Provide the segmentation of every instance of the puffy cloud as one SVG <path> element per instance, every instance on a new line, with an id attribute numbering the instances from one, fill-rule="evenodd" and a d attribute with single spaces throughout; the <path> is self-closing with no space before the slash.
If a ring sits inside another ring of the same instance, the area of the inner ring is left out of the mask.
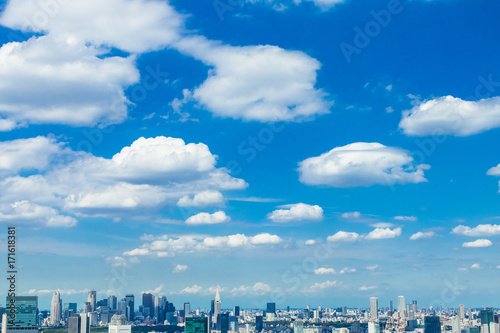
<path id="1" fill-rule="evenodd" d="M 361 217 L 361 213 L 357 211 L 353 211 L 355 212 L 348 212 L 341 214 L 341 217 L 347 219 L 357 219 Z"/>
<path id="2" fill-rule="evenodd" d="M 392 228 L 396 227 L 396 225 L 392 223 L 383 222 L 380 222 L 376 223 L 370 224 L 371 227 L 378 228 Z"/>
<path id="3" fill-rule="evenodd" d="M 481 248 L 488 247 L 492 246 L 492 242 L 490 240 L 484 239 L 478 239 L 478 240 L 471 242 L 464 242 L 462 245 L 462 247 L 471 248 Z"/>
<path id="4" fill-rule="evenodd" d="M 62 295 L 71 296 L 71 295 L 80 294 L 87 294 L 90 290 L 86 288 L 81 290 L 69 289 L 45 289 L 39 290 L 35 289 L 31 289 L 28 291 L 20 294 L 27 295 L 35 295 L 39 296 L 50 295 L 57 291 L 58 292 Z"/>
<path id="5" fill-rule="evenodd" d="M 284 206 L 290 209 L 279 209 L 272 212 L 268 214 L 268 218 L 273 221 L 286 223 L 287 222 L 307 220 L 315 221 L 323 219 L 323 210 L 320 206 L 316 205 L 310 205 L 302 203 L 290 205 Z"/>
<path id="6" fill-rule="evenodd" d="M 179 273 L 184 271 L 188 269 L 188 266 L 187 265 L 183 265 L 177 264 L 179 265 L 176 265 L 173 271 L 173 273 Z"/>
<path id="7" fill-rule="evenodd" d="M 321 63 L 302 52 L 285 50 L 275 46 L 265 45 L 239 47 L 226 45 L 212 41 L 200 36 L 185 37 L 174 46 L 183 53 L 191 55 L 213 68 L 209 73 L 208 79 L 193 91 L 184 96 L 183 101 L 174 100 L 175 106 L 193 99 L 215 115 L 221 117 L 265 122 L 276 121 L 304 121 L 313 119 L 317 115 L 328 113 L 332 103 L 326 100 L 326 93 L 319 89 L 315 88 L 317 72 Z"/>
<path id="8" fill-rule="evenodd" d="M 206 206 L 221 205 L 224 201 L 223 195 L 218 191 L 211 190 L 207 190 L 196 194 L 191 198 L 186 195 L 178 200 L 177 205 L 181 207 L 201 207 Z"/>
<path id="9" fill-rule="evenodd" d="M 394 219 L 396 220 L 403 221 L 407 221 L 416 222 L 418 220 L 417 217 L 413 216 L 395 216 Z"/>
<path id="10" fill-rule="evenodd" d="M 316 240 L 307 240 L 305 243 L 305 245 L 310 245 L 308 246 L 312 245 L 315 245 L 317 243 Z"/>
<path id="11" fill-rule="evenodd" d="M 500 97 L 496 97 L 488 98 L 477 101 L 467 101 L 451 96 L 444 96 L 421 103 L 410 110 L 403 113 L 403 117 L 399 125 L 405 134 L 414 136 L 443 135 L 468 136 L 487 131 L 494 128 L 500 127 Z"/>
<path id="12" fill-rule="evenodd" d="M 435 232 L 431 231 L 427 231 L 429 232 L 418 232 L 414 234 L 410 237 L 410 240 L 426 239 L 431 238 L 435 236 Z"/>
<path id="13" fill-rule="evenodd" d="M 124 252 L 123 255 L 135 256 L 140 255 L 144 255 L 160 257 L 165 253 L 172 256 L 178 253 L 205 252 L 212 249 L 223 250 L 231 250 L 237 248 L 250 248 L 258 246 L 275 245 L 284 241 L 278 235 L 272 235 L 268 233 L 262 233 L 254 236 L 247 236 L 243 234 L 237 234 L 225 236 L 220 236 L 184 235 L 176 237 L 172 237 L 167 235 L 156 236 L 146 235 L 140 239 L 147 242 L 141 246 L 133 250 Z"/>
<path id="14" fill-rule="evenodd" d="M 354 232 L 350 232 L 340 231 L 335 234 L 328 237 L 327 240 L 329 242 L 352 242 L 358 240 L 360 237 L 360 235 Z"/>
<path id="15" fill-rule="evenodd" d="M 8 204 L 0 205 L 2 208 L 2 212 L 0 212 L 0 221 L 8 221 L 29 225 L 51 227 L 63 227 L 67 228 L 76 226 L 79 222 L 73 217 L 59 214 L 57 210 L 50 207 L 39 205 L 26 200 L 22 201 L 18 201 L 9 205 Z"/>
<path id="16" fill-rule="evenodd" d="M 112 264 L 111 265 L 111 266 L 116 267 L 128 267 L 128 263 L 126 259 L 122 257 L 116 256 L 114 257 L 110 257 L 106 258 L 106 261 Z"/>
<path id="17" fill-rule="evenodd" d="M 206 213 L 200 213 L 190 217 L 186 220 L 186 224 L 195 225 L 212 224 L 216 224 L 225 223 L 230 221 L 230 217 L 225 214 L 226 213 L 222 211 L 218 211 L 212 214 Z"/>
<path id="18" fill-rule="evenodd" d="M 378 287 L 376 286 L 368 286 L 364 285 L 358 288 L 360 289 L 358 290 L 363 291 L 368 291 L 378 289 Z"/>
<path id="19" fill-rule="evenodd" d="M 367 266 L 366 269 L 370 271 L 374 271 L 378 270 L 379 266 L 379 265 L 376 264 L 376 265 Z"/>
<path id="20" fill-rule="evenodd" d="M 342 284 L 337 281 L 331 281 L 330 280 L 320 283 L 316 283 L 313 285 L 309 287 L 303 288 L 302 292 L 307 294 L 311 293 L 315 293 L 322 292 L 323 290 L 335 287 L 338 287 Z"/>
<path id="21" fill-rule="evenodd" d="M 472 264 L 470 268 L 474 270 L 479 270 L 484 268 L 478 263 L 473 263 L 475 264 Z"/>
<path id="22" fill-rule="evenodd" d="M 356 269 L 347 267 L 345 267 L 339 272 L 340 274 L 355 273 L 357 270 Z"/>
<path id="23" fill-rule="evenodd" d="M 424 164 L 413 166 L 413 159 L 407 151 L 400 149 L 385 146 L 379 143 L 368 143 L 358 142 L 334 149 L 317 157 L 311 157 L 299 163 L 300 182 L 309 185 L 327 185 L 340 188 L 363 186 L 371 186 L 377 184 L 388 185 L 426 182 L 423 171 L 430 167 Z"/>
<path id="24" fill-rule="evenodd" d="M 314 274 L 319 275 L 332 274 L 336 274 L 336 273 L 335 269 L 331 268 L 328 268 L 322 267 L 314 270 Z"/>
<path id="25" fill-rule="evenodd" d="M 268 293 L 269 293 L 273 290 L 269 285 L 262 282 L 258 282 L 251 286 L 247 286 L 243 285 L 239 287 L 231 289 L 231 293 L 234 295 L 243 295 L 247 294 L 254 295 L 262 295 Z"/>
<path id="26" fill-rule="evenodd" d="M 157 288 L 150 290 L 140 292 L 143 294 L 145 293 L 154 294 L 158 294 L 162 292 L 164 288 L 164 285 L 162 284 L 160 284 Z"/>
<path id="27" fill-rule="evenodd" d="M 401 235 L 402 229 L 400 228 L 391 229 L 389 228 L 377 228 L 372 231 L 365 237 L 367 240 L 371 240 L 388 239 L 397 237 Z"/>
<path id="28" fill-rule="evenodd" d="M 492 236 L 500 234 L 500 225 L 485 224 L 481 224 L 473 228 L 466 226 L 462 225 L 456 226 L 458 227 L 453 228 L 452 233 L 455 234 L 475 237 L 482 236 Z"/>
<path id="29" fill-rule="evenodd" d="M 195 284 L 191 287 L 187 287 L 177 292 L 172 292 L 172 294 L 197 294 L 201 292 L 203 288 L 202 287 Z"/>

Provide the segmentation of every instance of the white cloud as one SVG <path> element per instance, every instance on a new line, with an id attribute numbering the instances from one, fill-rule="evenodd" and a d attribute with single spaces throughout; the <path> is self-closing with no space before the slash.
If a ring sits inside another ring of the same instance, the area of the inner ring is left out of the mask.
<path id="1" fill-rule="evenodd" d="M 377 228 L 372 231 L 365 237 L 367 240 L 371 240 L 388 239 L 397 237 L 401 235 L 402 229 L 400 228 L 391 229 L 389 228 Z"/>
<path id="2" fill-rule="evenodd" d="M 2 208 L 2 212 L 0 212 L 0 221 L 7 221 L 25 224 L 27 225 L 51 227 L 75 227 L 79 222 L 73 217 L 59 214 L 57 210 L 50 207 L 39 205 L 25 200 L 23 201 L 18 201 L 9 205 L 8 204 L 0 205 Z"/>
<path id="3" fill-rule="evenodd" d="M 302 292 L 307 294 L 312 293 L 316 293 L 324 291 L 325 289 L 329 289 L 334 287 L 338 287 L 342 284 L 337 281 L 331 281 L 330 280 L 320 283 L 316 283 L 313 285 L 309 287 L 303 288 Z"/>
<path id="4" fill-rule="evenodd" d="M 403 221 L 407 221 L 416 222 L 418 220 L 417 217 L 413 216 L 395 216 L 394 219 L 396 220 Z"/>
<path id="5" fill-rule="evenodd" d="M 297 204 L 289 205 L 289 209 L 279 209 L 272 212 L 267 215 L 269 219 L 275 222 L 286 222 L 307 220 L 314 221 L 323 220 L 323 210 L 320 206 L 316 205 L 310 205 L 302 203 Z"/>
<path id="6" fill-rule="evenodd" d="M 376 264 L 376 265 L 367 266 L 366 269 L 370 271 L 376 271 L 379 267 L 380 266 Z"/>
<path id="7" fill-rule="evenodd" d="M 128 267 L 128 263 L 126 259 L 122 257 L 116 256 L 114 257 L 110 257 L 106 258 L 106 261 L 112 264 L 111 265 L 111 266 L 116 267 Z"/>
<path id="8" fill-rule="evenodd" d="M 332 103 L 326 100 L 326 93 L 319 89 L 315 88 L 317 72 L 321 64 L 315 59 L 300 51 L 288 51 L 275 46 L 268 45 L 248 46 L 240 47 L 224 45 L 219 42 L 210 41 L 201 36 L 185 37 L 174 46 L 183 53 L 188 54 L 202 61 L 213 68 L 209 73 L 208 79 L 189 94 L 184 96 L 182 104 L 192 99 L 215 115 L 220 117 L 264 122 L 281 121 L 304 121 L 313 119 L 317 115 L 328 113 Z M 174 100 L 174 104 L 178 105 L 180 100 Z"/>
<path id="9" fill-rule="evenodd" d="M 347 219 L 357 219 L 361 217 L 361 213 L 357 211 L 353 211 L 355 212 L 348 212 L 341 214 L 341 217 Z"/>
<path id="10" fill-rule="evenodd" d="M 482 236 L 489 236 L 500 235 L 500 225 L 485 224 L 481 224 L 473 228 L 466 226 L 462 225 L 456 226 L 458 227 L 453 228 L 452 233 L 455 234 L 475 237 Z"/>
<path id="11" fill-rule="evenodd" d="M 305 245 L 315 245 L 317 243 L 316 240 L 307 240 L 305 243 Z"/>
<path id="12" fill-rule="evenodd" d="M 484 239 L 478 239 L 478 240 L 471 242 L 464 242 L 462 245 L 462 247 L 471 248 L 481 248 L 488 247 L 492 246 L 492 242 L 490 240 Z"/>
<path id="13" fill-rule="evenodd" d="M 356 269 L 347 267 L 345 267 L 339 272 L 340 274 L 355 273 L 357 270 Z"/>
<path id="14" fill-rule="evenodd" d="M 435 236 L 435 232 L 431 231 L 427 231 L 429 232 L 418 232 L 414 234 L 410 237 L 410 240 L 426 239 L 431 238 Z"/>
<path id="15" fill-rule="evenodd" d="M 195 284 L 191 287 L 187 287 L 177 292 L 172 292 L 172 294 L 197 294 L 201 292 L 203 288 L 202 287 Z"/>
<path id="16" fill-rule="evenodd" d="M 176 265 L 173 271 L 173 273 L 179 273 L 184 271 L 188 269 L 188 266 L 187 265 L 183 265 L 177 264 L 179 265 Z"/>
<path id="17" fill-rule="evenodd" d="M 186 224 L 195 225 L 217 224 L 229 222 L 230 221 L 230 217 L 225 214 L 226 213 L 222 211 L 218 211 L 212 214 L 208 213 L 200 213 L 190 217 L 186 220 Z"/>
<path id="18" fill-rule="evenodd" d="M 451 96 L 446 96 L 423 102 L 415 106 L 411 110 L 403 112 L 403 117 L 399 125 L 405 134 L 415 136 L 442 135 L 468 136 L 487 131 L 491 129 L 500 127 L 500 97 L 495 97 L 483 99 L 476 102 L 472 101 L 467 101 Z"/>
<path id="19" fill-rule="evenodd" d="M 358 142 L 334 149 L 317 157 L 311 157 L 299 163 L 300 181 L 308 185 L 327 185 L 340 188 L 363 186 L 371 186 L 376 184 L 387 185 L 427 182 L 424 176 L 424 170 L 429 169 L 428 165 L 413 165 L 413 159 L 407 151 L 397 148 L 387 147 L 379 143 L 368 143 Z"/>
<path id="20" fill-rule="evenodd" d="M 363 291 L 368 291 L 378 289 L 378 287 L 376 286 L 368 286 L 364 285 L 358 288 L 360 289 L 358 290 Z"/>
<path id="21" fill-rule="evenodd" d="M 248 294 L 253 295 L 261 295 L 272 292 L 272 288 L 267 284 L 261 282 L 257 282 L 252 286 L 247 286 L 243 285 L 237 288 L 233 288 L 231 292 L 234 295 L 244 295 Z"/>
<path id="22" fill-rule="evenodd" d="M 497 265 L 496 268 L 499 269 L 500 269 L 500 265 Z"/>
<path id="23" fill-rule="evenodd" d="M 163 289 L 164 289 L 164 285 L 162 284 L 160 284 L 157 288 L 150 290 L 140 292 L 143 293 L 141 294 L 147 293 L 151 294 L 156 295 L 160 293 L 162 293 Z"/>
<path id="24" fill-rule="evenodd" d="M 282 1 L 276 0 L 244 0 L 248 3 L 256 4 L 254 3 L 260 3 L 272 6 L 273 9 L 277 11 L 283 11 L 288 9 L 289 5 L 296 4 L 294 5 L 299 5 L 304 1 L 300 0 L 280 0 Z M 314 3 L 314 5 L 318 6 L 321 10 L 326 11 L 334 7 L 334 6 L 345 2 L 345 0 L 303 0 L 305 1 L 309 1 Z"/>
<path id="25" fill-rule="evenodd" d="M 472 264 L 470 268 L 474 270 L 479 270 L 484 268 L 478 263 L 473 263 L 475 264 Z"/>
<path id="26" fill-rule="evenodd" d="M 328 237 L 326 241 L 333 242 L 352 242 L 358 240 L 360 237 L 360 235 L 354 232 L 350 232 L 340 231 L 335 234 Z"/>
<path id="27" fill-rule="evenodd" d="M 376 223 L 370 224 L 371 227 L 378 228 L 392 228 L 396 227 L 396 225 L 392 223 L 383 222 L 380 222 Z"/>
<path id="28" fill-rule="evenodd" d="M 86 288 L 81 290 L 69 289 L 43 289 L 39 290 L 35 289 L 30 289 L 29 291 L 21 293 L 23 295 L 35 295 L 39 296 L 50 295 L 57 291 L 58 292 L 62 295 L 71 296 L 71 295 L 80 294 L 87 294 L 90 290 Z"/>
<path id="29" fill-rule="evenodd" d="M 336 273 L 335 269 L 331 268 L 328 268 L 322 267 L 314 270 L 314 274 L 319 275 L 332 274 L 336 274 Z"/>
<path id="30" fill-rule="evenodd" d="M 224 203 L 224 199 L 222 194 L 218 191 L 210 190 L 206 190 L 208 191 L 203 191 L 194 195 L 194 197 L 192 198 L 186 195 L 179 199 L 177 205 L 181 207 L 200 207 L 209 206 L 220 205 Z"/>

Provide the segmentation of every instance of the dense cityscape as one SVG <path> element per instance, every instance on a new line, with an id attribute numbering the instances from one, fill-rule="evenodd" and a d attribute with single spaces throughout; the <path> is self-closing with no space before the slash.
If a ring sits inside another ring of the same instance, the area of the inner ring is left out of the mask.
<path id="1" fill-rule="evenodd" d="M 288 306 L 284 309 L 278 309 L 275 302 L 266 303 L 264 309 L 242 309 L 235 305 L 230 311 L 223 307 L 218 288 L 215 297 L 212 301 L 209 309 L 192 309 L 189 302 L 184 303 L 181 309 L 177 309 L 165 296 L 156 296 L 150 293 L 142 293 L 142 304 L 138 306 L 134 294 L 127 294 L 122 300 L 113 295 L 97 301 L 96 291 L 88 291 L 88 300 L 81 309 L 77 303 L 62 303 L 60 292 L 54 292 L 50 311 L 38 309 L 38 296 L 6 297 L 6 308 L 0 308 L 2 315 L 2 333 L 35 333 L 60 329 L 69 333 L 86 333 L 95 332 L 124 333 L 138 332 L 136 328 L 141 328 L 140 332 L 228 333 L 258 333 L 262 332 L 305 333 L 364 333 L 397 332 L 438 333 L 444 332 L 457 333 L 500 333 L 499 312 L 492 308 L 472 309 L 460 304 L 458 308 L 419 308 L 416 300 L 407 303 L 404 296 L 398 296 L 396 305 L 391 300 L 387 307 L 379 307 L 378 297 L 370 297 L 369 308 L 312 308 L 308 305 L 302 309 L 292 309 Z"/>

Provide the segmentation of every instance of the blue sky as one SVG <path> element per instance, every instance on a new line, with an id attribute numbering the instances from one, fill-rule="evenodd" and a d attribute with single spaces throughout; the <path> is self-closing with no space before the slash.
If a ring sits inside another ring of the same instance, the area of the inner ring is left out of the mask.
<path id="1" fill-rule="evenodd" d="M 19 271 L 18 292 L 39 295 L 41 307 L 48 307 L 52 291 L 61 289 L 63 302 L 85 301 L 87 289 L 98 290 L 98 298 L 152 290 L 157 295 L 165 295 L 177 305 L 190 300 L 193 307 L 207 307 L 219 283 L 224 306 L 263 307 L 266 301 L 275 301 L 278 307 L 333 306 L 366 307 L 370 296 L 378 296 L 381 307 L 400 295 L 419 300 L 419 306 L 493 306 L 500 291 L 496 286 L 500 265 L 495 249 L 499 246 L 499 176 L 500 79 L 498 1 L 373 1 L 368 4 L 354 0 L 163 1 L 159 0 L 15 1 L 3 3 L 0 19 L 0 223 L 18 226 Z"/>

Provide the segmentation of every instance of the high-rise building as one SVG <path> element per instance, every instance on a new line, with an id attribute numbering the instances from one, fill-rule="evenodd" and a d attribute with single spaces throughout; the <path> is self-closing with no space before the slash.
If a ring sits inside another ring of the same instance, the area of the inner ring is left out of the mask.
<path id="1" fill-rule="evenodd" d="M 201 318 L 197 317 L 187 317 L 185 323 L 185 333 L 209 333 L 209 329 L 208 318 L 206 317 Z"/>
<path id="2" fill-rule="evenodd" d="M 126 312 L 126 316 L 128 321 L 133 321 L 135 316 L 134 299 L 134 295 L 132 294 L 127 294 L 125 297 L 126 307 L 127 305 Z"/>
<path id="3" fill-rule="evenodd" d="M 389 315 L 392 316 L 394 312 L 393 303 L 392 299 L 389 303 Z"/>
<path id="4" fill-rule="evenodd" d="M 216 324 L 217 324 L 218 318 L 218 316 L 221 312 L 221 303 L 219 291 L 219 286 L 217 286 L 216 297 L 215 296 L 214 306 L 213 319 Z"/>
<path id="5" fill-rule="evenodd" d="M 56 291 L 55 291 L 51 302 L 51 306 L 50 323 L 53 325 L 59 324 L 61 320 L 61 304 L 60 293 Z"/>
<path id="6" fill-rule="evenodd" d="M 464 306 L 465 305 L 461 304 L 459 306 L 459 316 L 461 320 L 465 319 L 465 311 Z"/>
<path id="7" fill-rule="evenodd" d="M 233 313 L 235 317 L 239 317 L 240 315 L 240 307 L 238 306 L 234 306 Z"/>
<path id="8" fill-rule="evenodd" d="M 373 319 L 378 319 L 378 298 L 376 297 L 370 297 L 370 317 Z"/>
<path id="9" fill-rule="evenodd" d="M 151 316 L 154 316 L 154 304 L 153 295 L 149 293 L 143 293 L 142 296 L 142 304 L 144 308 L 148 308 Z M 146 311 L 142 311 L 145 313 L 148 311 L 144 309 Z"/>
<path id="10" fill-rule="evenodd" d="M 303 321 L 299 320 L 296 320 L 293 324 L 293 333 L 303 333 L 303 325 L 304 325 Z"/>
<path id="11" fill-rule="evenodd" d="M 14 297 L 6 297 L 6 304 L 7 312 L 9 313 L 8 320 L 6 323 L 8 329 L 25 330 L 36 329 L 38 313 L 38 296 L 18 296 Z M 10 309 L 14 309 L 14 319 L 11 315 L 12 313 Z M 60 321 L 60 315 L 59 318 Z"/>
<path id="12" fill-rule="evenodd" d="M 91 309 L 91 303 L 89 302 L 84 302 L 83 309 L 82 313 L 88 313 L 92 312 Z"/>
<path id="13" fill-rule="evenodd" d="M 460 320 L 460 318 L 458 317 L 454 317 L 451 319 L 452 327 L 452 333 L 461 333 Z"/>
<path id="14" fill-rule="evenodd" d="M 361 331 L 360 326 L 360 322 L 358 321 L 354 321 L 351 325 L 350 332 L 353 333 L 360 333 Z"/>
<path id="15" fill-rule="evenodd" d="M 417 305 L 417 301 L 416 300 L 412 300 L 411 306 L 411 310 L 412 310 L 414 314 L 416 314 L 418 309 Z"/>
<path id="16" fill-rule="evenodd" d="M 439 316 L 425 316 L 424 319 L 424 333 L 441 333 L 441 325 Z"/>
<path id="17" fill-rule="evenodd" d="M 227 313 L 219 313 L 217 319 L 217 330 L 221 332 L 222 333 L 228 333 L 229 329 L 229 314 Z"/>
<path id="18" fill-rule="evenodd" d="M 68 318 L 68 333 L 81 333 L 81 317 L 79 316 L 73 316 Z"/>
<path id="19" fill-rule="evenodd" d="M 255 332 L 259 333 L 260 332 L 263 330 L 263 316 L 256 316 L 255 319 L 256 323 L 255 328 Z"/>
<path id="20" fill-rule="evenodd" d="M 398 296 L 398 310 L 403 316 L 405 312 L 405 297 L 403 296 Z"/>
<path id="21" fill-rule="evenodd" d="M 117 308 L 117 297 L 115 296 L 109 296 L 108 299 L 108 306 L 109 306 L 111 310 L 116 310 Z"/>
<path id="22" fill-rule="evenodd" d="M 488 325 L 490 324 L 488 323 L 494 322 L 494 312 L 492 308 L 485 308 L 487 309 L 483 309 L 480 311 L 481 321 L 481 325 L 487 324 Z"/>
<path id="23" fill-rule="evenodd" d="M 83 333 L 90 333 L 90 321 L 88 316 L 87 313 L 84 313 L 80 314 L 80 332 Z"/>
<path id="24" fill-rule="evenodd" d="M 370 321 L 368 324 L 368 333 L 380 333 L 380 327 L 378 323 Z"/>
<path id="25" fill-rule="evenodd" d="M 191 310 L 190 309 L 190 304 L 189 302 L 185 302 L 184 305 L 184 317 L 186 317 L 190 314 Z"/>
<path id="26" fill-rule="evenodd" d="M 266 313 L 271 313 L 276 314 L 276 303 L 267 303 L 266 309 Z"/>
<path id="27" fill-rule="evenodd" d="M 88 292 L 88 300 L 86 300 L 90 303 L 91 311 L 92 312 L 94 312 L 96 309 L 96 291 L 94 290 L 92 290 Z"/>
<path id="28" fill-rule="evenodd" d="M 127 319 L 125 315 L 119 315 L 115 314 L 111 319 L 110 323 L 108 327 L 108 333 L 131 333 L 131 325 L 127 325 Z"/>

